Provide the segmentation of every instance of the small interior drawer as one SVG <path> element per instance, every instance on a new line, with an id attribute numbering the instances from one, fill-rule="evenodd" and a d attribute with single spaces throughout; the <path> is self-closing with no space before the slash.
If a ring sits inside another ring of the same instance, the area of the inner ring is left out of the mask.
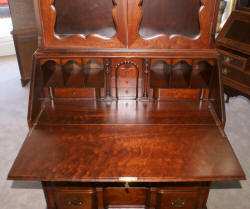
<path id="1" fill-rule="evenodd" d="M 134 68 L 121 68 L 123 67 L 119 68 L 119 70 L 117 70 L 117 77 L 137 77 L 139 76 L 139 72 L 136 72 L 138 71 Z"/>
<path id="2" fill-rule="evenodd" d="M 249 86 L 250 84 L 250 75 L 246 73 L 240 71 L 231 67 L 225 66 L 227 65 L 222 65 L 222 72 L 223 76 L 225 76 L 231 79 L 246 85 Z"/>
<path id="3" fill-rule="evenodd" d="M 55 199 L 56 204 L 57 208 L 62 209 L 92 209 L 96 208 L 96 197 L 95 190 L 91 188 L 84 188 L 86 189 L 76 190 L 71 189 L 67 190 L 58 190 L 54 191 Z"/>
<path id="4" fill-rule="evenodd" d="M 117 82 L 117 87 L 136 87 L 138 85 L 138 87 L 141 87 L 142 86 L 141 83 L 142 85 L 142 81 L 141 77 L 139 80 L 138 78 L 138 83 L 137 82 L 137 81 L 136 77 L 120 77 L 116 80 L 115 77 L 113 77 L 111 82 L 112 82 L 111 86 L 114 87 L 116 86 L 116 82 Z"/>
<path id="5" fill-rule="evenodd" d="M 176 208 L 185 209 L 196 209 L 198 204 L 198 201 L 197 203 L 199 192 L 197 191 L 180 191 L 164 190 L 164 189 L 158 191 L 158 205 L 157 209 L 172 209 Z"/>
<path id="6" fill-rule="evenodd" d="M 146 207 L 149 193 L 149 188 L 132 188 L 134 187 L 126 188 L 114 188 L 109 187 L 104 189 L 104 198 L 105 202 L 104 203 L 105 207 L 110 207 L 120 205 L 141 205 L 142 207 Z"/>
<path id="7" fill-rule="evenodd" d="M 118 88 L 112 88 L 111 91 L 113 96 L 117 96 L 116 95 L 120 98 L 136 98 L 136 89 L 135 87 L 127 87 L 129 88 L 124 87 L 120 87 Z M 142 94 L 142 90 L 139 88 L 137 93 L 139 94 L 137 95 L 139 98 Z"/>

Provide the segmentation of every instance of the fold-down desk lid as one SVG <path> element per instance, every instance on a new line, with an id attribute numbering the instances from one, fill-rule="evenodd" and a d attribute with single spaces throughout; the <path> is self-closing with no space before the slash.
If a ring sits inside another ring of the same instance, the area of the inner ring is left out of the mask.
<path id="1" fill-rule="evenodd" d="M 50 181 L 69 181 L 96 182 L 100 181 L 111 182 L 123 181 L 127 177 L 134 177 L 129 179 L 133 181 L 148 182 L 160 181 L 164 182 L 189 181 L 205 181 L 238 180 L 246 178 L 227 138 L 224 136 L 215 124 L 199 125 L 178 125 L 162 124 L 154 125 L 150 124 L 144 125 L 107 125 L 90 124 L 88 125 L 38 125 L 26 139 L 8 176 L 8 179 Z"/>

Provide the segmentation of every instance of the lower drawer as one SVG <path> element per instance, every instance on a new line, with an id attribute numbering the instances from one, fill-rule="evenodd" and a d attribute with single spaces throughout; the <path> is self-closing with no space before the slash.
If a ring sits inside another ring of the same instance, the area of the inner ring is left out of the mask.
<path id="1" fill-rule="evenodd" d="M 158 193 L 158 202 L 159 204 L 157 208 L 164 209 L 172 209 L 176 208 L 187 209 L 196 209 L 198 206 L 198 202 L 199 192 L 197 191 L 179 191 L 163 190 L 159 190 Z"/>
<path id="2" fill-rule="evenodd" d="M 140 208 L 161 209 L 172 209 L 176 208 L 185 209 L 196 209 L 205 208 L 209 189 L 209 183 L 197 183 L 181 184 L 155 183 L 145 184 L 141 183 L 138 185 L 135 183 L 126 188 L 123 184 L 109 183 L 96 184 L 72 183 L 63 184 L 57 183 L 43 183 L 43 187 L 48 205 L 48 209 L 87 209 L 130 208 L 135 208 L 142 209 Z"/>
<path id="3" fill-rule="evenodd" d="M 104 191 L 104 204 L 105 208 L 109 208 L 111 207 L 113 208 L 118 206 L 135 206 L 139 207 L 146 208 L 149 194 L 149 189 L 147 188 L 105 188 Z"/>
<path id="4" fill-rule="evenodd" d="M 58 209 L 95 209 L 96 207 L 96 193 L 94 189 L 92 188 L 83 188 L 85 189 L 77 190 L 73 189 L 63 190 L 65 189 L 56 190 L 54 191 L 55 203 Z"/>

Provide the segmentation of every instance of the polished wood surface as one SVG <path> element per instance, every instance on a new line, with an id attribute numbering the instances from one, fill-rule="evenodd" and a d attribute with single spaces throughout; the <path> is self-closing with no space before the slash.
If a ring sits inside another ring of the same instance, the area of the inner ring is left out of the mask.
<path id="1" fill-rule="evenodd" d="M 153 58 L 149 59 L 135 58 L 113 58 L 99 57 L 69 57 L 39 58 L 44 55 L 39 54 L 36 60 L 37 63 L 34 75 L 37 85 L 31 88 L 30 109 L 28 119 L 31 127 L 34 122 L 41 106 L 34 105 L 41 102 L 46 98 L 50 100 L 55 99 L 72 98 L 73 102 L 80 99 L 101 99 L 102 101 L 119 100 L 144 99 L 148 100 L 152 99 L 157 100 L 184 99 L 211 100 L 214 107 L 223 125 L 225 122 L 225 115 L 223 101 L 223 92 L 221 88 L 221 80 L 217 77 L 221 75 L 218 68 L 216 59 L 194 58 L 180 58 L 176 59 L 170 58 Z"/>
<path id="2" fill-rule="evenodd" d="M 250 23 L 249 12 L 234 11 L 230 16 L 225 25 L 216 39 L 217 45 L 223 46 L 242 53 L 245 54 L 249 55 L 250 53 L 250 39 L 248 35 L 250 33 L 249 28 Z M 241 33 L 238 32 L 241 31 Z"/>
<path id="3" fill-rule="evenodd" d="M 222 73 L 219 65 L 218 54 L 215 48 L 215 33 L 219 0 L 184 0 L 176 1 L 154 0 L 102 0 L 89 1 L 85 0 L 70 2 L 63 0 L 35 0 L 35 5 L 40 45 L 33 58 L 33 74 L 29 102 L 28 121 L 30 130 L 7 178 L 18 180 L 36 180 L 42 182 L 48 209 L 73 209 L 135 208 L 166 209 L 180 208 L 187 209 L 205 209 L 211 181 L 238 180 L 246 179 L 244 173 L 223 130 L 225 123 L 225 115 Z M 245 61 L 234 59 L 231 64 L 244 65 Z"/>
<path id="4" fill-rule="evenodd" d="M 38 122 L 39 125 L 57 125 L 72 124 L 76 125 L 83 124 L 131 124 L 146 124 L 150 125 L 157 124 L 191 124 L 195 125 L 204 124 L 202 125 L 211 124 L 216 124 L 208 108 L 211 103 L 208 101 L 189 100 L 169 101 L 139 101 L 129 100 L 107 101 L 106 102 L 93 100 L 80 100 L 76 101 L 72 100 L 59 100 L 52 102 L 49 101 L 45 103 L 45 108 Z"/>
<path id="5" fill-rule="evenodd" d="M 206 182 L 192 183 L 161 183 L 160 185 L 156 183 L 130 183 L 128 188 L 124 188 L 122 183 L 87 183 L 43 182 L 43 186 L 48 203 L 49 208 L 55 208 L 56 206 L 67 209 L 74 207 L 81 208 L 148 208 L 169 209 L 179 207 L 186 209 L 199 208 L 206 208 L 207 195 L 211 184 Z"/>
<path id="6" fill-rule="evenodd" d="M 244 174 L 237 160 L 227 139 L 221 135 L 220 131 L 216 125 L 173 125 L 142 124 L 132 125 L 91 124 L 87 125 L 38 125 L 28 136 L 9 174 L 9 179 L 37 180 L 44 181 L 99 181 L 120 182 L 119 177 L 137 177 L 137 181 L 147 182 L 156 181 L 160 182 L 193 181 L 213 181 L 235 179 L 244 179 Z"/>
<path id="7" fill-rule="evenodd" d="M 76 2 L 68 5 L 65 11 L 64 1 L 57 2 L 48 0 L 42 1 L 35 1 L 37 10 L 37 20 L 39 29 L 39 33 L 42 38 L 40 44 L 40 48 L 72 48 L 95 49 L 99 48 L 112 49 L 122 48 L 145 49 L 208 49 L 214 48 L 214 41 L 211 34 L 215 34 L 215 24 L 217 16 L 217 9 L 219 2 L 218 0 L 196 0 L 182 1 L 181 3 L 157 1 L 152 5 L 147 0 L 114 0 L 112 5 L 111 1 L 105 1 L 105 8 L 103 8 L 104 1 L 96 0 L 94 4 L 87 1 Z M 145 37 L 142 32 L 146 28 L 146 31 L 155 31 L 149 36 Z M 93 14 L 95 18 L 91 20 L 91 24 L 84 22 L 90 19 Z M 64 34 L 55 36 L 55 31 L 64 32 Z M 171 23 L 171 27 L 166 27 L 167 20 L 176 24 Z M 78 27 L 84 25 L 84 31 Z M 82 12 L 85 8 L 89 8 L 86 12 Z M 183 15 L 183 8 L 185 8 L 185 15 Z M 73 27 L 69 32 L 69 25 Z M 158 28 L 165 30 L 161 32 Z M 77 20 L 75 20 L 74 16 L 77 16 Z M 111 18 L 113 19 L 114 25 L 112 23 Z M 163 10 L 164 6 L 167 9 Z"/>

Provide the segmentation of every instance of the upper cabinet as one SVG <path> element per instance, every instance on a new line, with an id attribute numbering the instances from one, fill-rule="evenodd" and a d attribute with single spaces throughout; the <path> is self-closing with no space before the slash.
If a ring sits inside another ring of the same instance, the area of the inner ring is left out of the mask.
<path id="1" fill-rule="evenodd" d="M 214 48 L 214 36 L 216 24 L 217 10 L 218 0 L 119 0 L 98 0 L 94 1 L 88 0 L 76 0 L 72 1 L 64 0 L 36 0 L 37 20 L 41 37 L 40 48 L 58 48 L 107 49 L 117 48 L 128 49 L 203 49 Z"/>

